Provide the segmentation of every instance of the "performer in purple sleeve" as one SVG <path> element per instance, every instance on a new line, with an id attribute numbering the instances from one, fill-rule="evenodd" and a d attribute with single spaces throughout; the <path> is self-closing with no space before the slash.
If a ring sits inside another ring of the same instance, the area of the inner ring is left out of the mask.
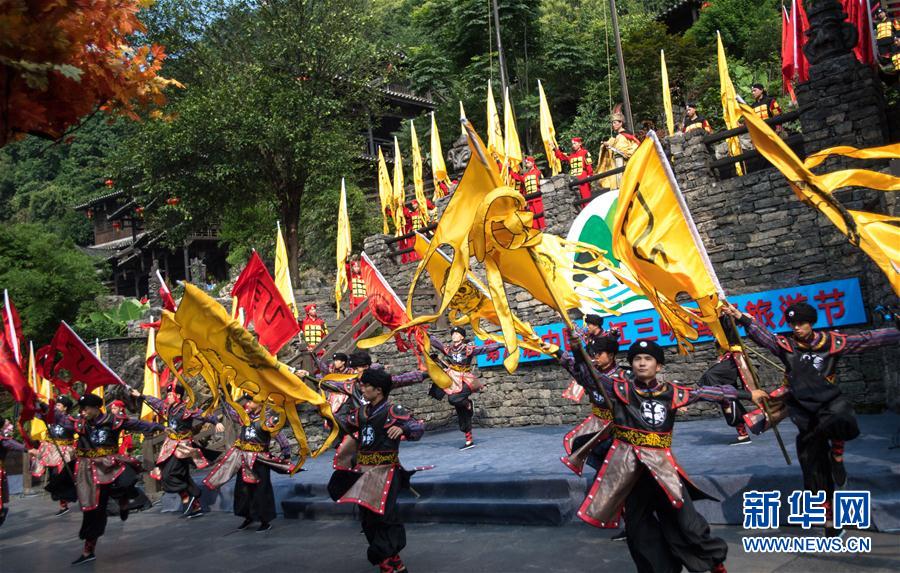
<path id="1" fill-rule="evenodd" d="M 362 527 L 369 544 L 367 556 L 372 565 L 378 565 L 381 573 L 399 573 L 407 570 L 398 553 L 406 546 L 405 528 L 400 518 L 397 500 L 400 489 L 408 488 L 410 478 L 414 471 L 408 471 L 399 464 L 399 447 L 401 440 L 419 441 L 424 432 L 423 422 L 413 419 L 412 413 L 388 400 L 392 385 L 391 376 L 382 369 L 367 369 L 360 377 L 360 388 L 366 403 L 347 410 L 338 420 L 348 436 L 358 436 L 359 446 L 356 467 L 351 471 L 335 470 L 328 487 L 331 497 L 339 503 L 351 503 L 359 505 Z"/>
<path id="2" fill-rule="evenodd" d="M 860 433 L 853 408 L 836 383 L 836 369 L 841 356 L 862 353 L 877 347 L 900 344 L 900 329 L 892 328 L 867 331 L 854 335 L 847 335 L 834 331 L 814 331 L 813 326 L 818 318 L 816 309 L 803 301 L 787 307 L 785 315 L 793 333 L 787 336 L 775 335 L 748 315 L 731 306 L 723 306 L 723 313 L 735 318 L 737 323 L 746 327 L 748 335 L 753 341 L 767 349 L 781 361 L 785 368 L 783 385 L 769 394 L 776 407 L 782 403 L 799 431 L 796 441 L 797 453 L 803 475 L 804 488 L 813 492 L 826 491 L 829 504 L 836 485 L 843 486 L 848 478 L 843 464 L 844 442 L 856 438 Z M 761 409 L 744 416 L 752 432 L 758 433 L 770 425 Z M 831 527 L 826 527 L 826 532 L 832 536 L 840 533 Z"/>
<path id="3" fill-rule="evenodd" d="M 5 418 L 0 418 L 0 527 L 3 524 L 8 513 L 9 493 L 8 481 L 5 469 L 5 458 L 8 452 L 12 451 L 17 452 L 24 452 L 26 449 L 22 443 L 12 439 L 13 428 L 13 424 Z"/>
<path id="4" fill-rule="evenodd" d="M 676 410 L 698 401 L 722 403 L 734 399 L 761 401 L 766 394 L 758 390 L 752 393 L 729 386 L 702 386 L 690 388 L 674 383 L 660 382 L 657 377 L 665 362 L 664 350 L 653 341 L 639 340 L 629 348 L 628 359 L 633 371 L 618 379 L 598 372 L 598 379 L 611 400 L 614 417 L 613 442 L 586 498 L 577 513 L 578 517 L 592 525 L 603 528 L 616 528 L 623 509 L 627 515 L 625 527 L 629 550 L 639 573 L 679 571 L 684 567 L 691 571 L 725 572 L 726 541 L 711 536 L 708 523 L 694 508 L 692 499 L 714 499 L 693 484 L 670 450 Z M 573 376 L 587 384 L 593 384 L 590 367 L 583 359 L 580 349 L 575 347 L 572 356 L 560 359 Z"/>
<path id="5" fill-rule="evenodd" d="M 249 423 L 244 423 L 236 411 L 227 404 L 223 406 L 226 415 L 241 426 L 240 433 L 232 446 L 217 462 L 203 483 L 211 489 L 217 489 L 229 481 L 232 477 L 237 476 L 234 491 L 234 515 L 245 518 L 237 529 L 243 530 L 256 521 L 260 522 L 257 532 L 269 531 L 272 527 L 271 522 L 276 516 L 275 497 L 271 482 L 271 471 L 284 474 L 292 470 L 290 445 L 283 432 L 274 430 L 279 427 L 279 420 L 263 411 L 263 405 L 254 401 L 251 396 L 246 395 L 242 398 Z M 280 448 L 280 457 L 276 457 L 269 451 L 273 437 Z"/>
<path id="6" fill-rule="evenodd" d="M 201 470 L 210 464 L 193 440 L 195 423 L 215 423 L 217 431 L 224 431 L 216 416 L 203 416 L 201 410 L 188 408 L 183 399 L 185 390 L 183 386 L 174 382 L 167 385 L 165 401 L 155 397 L 143 395 L 133 388 L 131 392 L 132 396 L 139 398 L 164 420 L 167 434 L 150 475 L 154 479 L 159 480 L 165 492 L 178 494 L 181 498 L 183 506 L 183 514 L 190 519 L 202 516 L 203 512 L 200 502 L 200 489 L 191 476 L 191 465 Z"/>
<path id="7" fill-rule="evenodd" d="M 104 534 L 107 521 L 107 505 L 110 498 L 118 500 L 121 520 L 127 520 L 129 503 L 140 495 L 135 487 L 141 467 L 140 461 L 126 454 L 119 454 L 119 434 L 124 430 L 149 434 L 165 430 L 160 424 L 142 421 L 124 416 L 101 412 L 102 398 L 92 394 L 85 394 L 77 401 L 82 413 L 79 418 L 60 421 L 62 425 L 72 428 L 77 436 L 75 482 L 83 517 L 79 536 L 84 542 L 82 555 L 72 563 L 77 565 L 94 560 L 97 540 Z"/>
<path id="8" fill-rule="evenodd" d="M 336 419 L 342 414 L 350 409 L 357 408 L 366 403 L 359 384 L 360 376 L 369 369 L 378 370 L 383 370 L 383 366 L 379 364 L 373 364 L 371 356 L 365 351 L 358 351 L 350 354 L 348 364 L 350 369 L 357 377 L 341 380 L 332 380 L 327 376 L 319 382 L 319 387 L 324 390 L 332 407 L 332 411 Z M 338 444 L 333 462 L 334 469 L 352 469 L 356 464 L 354 457 L 356 453 L 357 441 L 346 435 L 341 428 L 341 434 L 336 441 Z M 396 389 L 421 383 L 427 378 L 427 372 L 415 370 L 399 374 L 391 375 L 392 388 Z"/>
<path id="9" fill-rule="evenodd" d="M 592 405 L 592 413 L 564 437 L 564 446 L 567 456 L 561 458 L 562 462 L 580 477 L 586 464 L 598 470 L 612 442 L 611 436 L 613 413 L 593 379 L 575 377 L 576 383 L 583 387 Z M 618 365 L 615 359 L 619 348 L 618 333 L 613 335 L 592 337 L 585 347 L 596 369 L 612 379 L 623 379 L 629 371 Z"/>
<path id="10" fill-rule="evenodd" d="M 480 391 L 483 387 L 474 373 L 472 363 L 478 355 L 486 354 L 501 348 L 501 344 L 491 341 L 479 347 L 467 341 L 466 332 L 462 327 L 454 326 L 451 330 L 451 343 L 446 345 L 429 333 L 432 348 L 444 355 L 445 371 L 452 380 L 452 385 L 444 390 L 433 384 L 428 394 L 439 401 L 447 394 L 448 401 L 457 411 L 459 430 L 465 434 L 465 442 L 461 450 L 470 448 L 475 445 L 472 432 L 472 422 L 474 411 L 474 406 L 471 398 L 473 394 Z M 432 358 L 439 359 L 433 353 Z"/>
<path id="11" fill-rule="evenodd" d="M 47 427 L 47 438 L 41 441 L 38 448 L 30 451 L 32 458 L 30 471 L 33 477 L 39 479 L 49 471 L 47 491 L 52 491 L 51 498 L 60 504 L 56 516 L 62 516 L 70 510 L 69 504 L 78 500 L 76 489 L 72 477 L 75 471 L 75 460 L 76 456 L 74 423 L 63 424 L 63 422 L 70 419 L 69 411 L 75 403 L 67 396 L 58 396 L 52 411 L 47 404 L 39 403 L 35 417 L 44 421 Z"/>

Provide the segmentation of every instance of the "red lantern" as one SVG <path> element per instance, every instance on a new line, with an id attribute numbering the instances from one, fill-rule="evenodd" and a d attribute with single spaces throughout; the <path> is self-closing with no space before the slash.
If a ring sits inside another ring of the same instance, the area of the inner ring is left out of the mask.
<path id="1" fill-rule="evenodd" d="M 110 188 L 113 187 L 114 183 L 115 182 L 111 179 L 106 179 L 105 182 L 106 187 Z"/>
<path id="2" fill-rule="evenodd" d="M 93 219 L 93 216 L 94 214 L 92 209 L 87 209 L 86 211 L 86 215 L 88 219 Z"/>
<path id="3" fill-rule="evenodd" d="M 166 200 L 166 204 L 172 206 L 178 205 L 180 203 L 180 199 L 176 196 L 177 197 L 171 197 Z"/>
<path id="4" fill-rule="evenodd" d="M 144 208 L 140 206 L 137 206 L 134 211 L 137 216 L 142 217 L 144 212 Z"/>
<path id="5" fill-rule="evenodd" d="M 114 221 L 112 224 L 113 229 L 116 231 L 120 231 L 121 229 L 121 222 L 117 221 Z"/>

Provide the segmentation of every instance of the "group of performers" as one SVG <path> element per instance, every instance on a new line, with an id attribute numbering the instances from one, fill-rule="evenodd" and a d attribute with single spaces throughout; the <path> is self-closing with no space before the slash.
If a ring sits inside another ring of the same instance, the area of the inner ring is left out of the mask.
<path id="1" fill-rule="evenodd" d="M 603 330 L 602 317 L 587 315 L 584 330 L 570 334 L 571 352 L 556 351 L 553 356 L 589 397 L 592 413 L 565 436 L 563 463 L 580 476 L 588 465 L 597 472 L 576 516 L 595 527 L 617 529 L 624 516 L 624 538 L 639 572 L 725 570 L 728 544 L 711 534 L 709 525 L 693 506 L 696 499 L 715 499 L 694 484 L 671 451 L 676 410 L 701 401 L 718 403 L 737 425 L 759 434 L 787 414 L 799 429 L 796 446 L 806 490 L 831 493 L 848 481 L 843 461 L 844 443 L 860 435 L 853 409 L 835 381 L 839 357 L 900 342 L 900 328 L 886 328 L 853 335 L 813 331 L 818 312 L 803 301 L 790 306 L 785 313 L 793 333 L 777 336 L 746 314 L 725 303 L 721 314 L 746 328 L 749 337 L 780 360 L 785 370 L 784 384 L 771 392 L 743 388 L 733 370 L 714 365 L 696 386 L 660 380 L 667 359 L 664 350 L 654 341 L 638 340 L 629 347 L 625 364 L 618 363 L 620 332 Z M 241 427 L 233 444 L 215 463 L 202 483 L 212 491 L 234 479 L 234 514 L 242 518 L 238 530 L 259 522 L 258 532 L 268 531 L 277 513 L 270 472 L 287 473 L 292 469 L 290 446 L 275 417 L 249 395 L 242 398 L 246 418 L 226 404 L 217 415 L 206 415 L 184 403 L 184 388 L 172 382 L 162 400 L 131 390 L 131 396 L 151 407 L 163 424 L 131 418 L 120 411 L 103 412 L 103 400 L 92 393 L 79 397 L 79 415 L 72 415 L 73 400 L 61 395 L 52 405 L 41 404 L 38 416 L 47 423 L 47 438 L 32 452 L 32 475 L 50 474 L 46 488 L 59 504 L 57 515 L 63 515 L 76 500 L 82 509 L 82 553 L 72 564 L 94 561 L 96 544 L 105 531 L 110 500 L 123 521 L 141 492 L 135 487 L 142 464 L 119 447 L 122 432 L 166 433 L 152 473 L 165 491 L 180 496 L 185 518 L 202 517 L 201 490 L 190 474 L 210 465 L 193 436 L 200 425 L 211 424 L 221 433 L 225 417 Z M 363 350 L 349 354 L 335 353 L 328 365 L 317 356 L 318 379 L 302 369 L 296 372 L 325 391 L 341 433 L 328 490 L 335 502 L 358 504 L 370 562 L 386 573 L 407 571 L 399 554 L 407 542 L 398 507 L 398 495 L 418 468 L 408 470 L 399 463 L 399 443 L 421 439 L 425 424 L 389 397 L 392 390 L 425 382 L 429 376 L 421 369 L 393 375 Z M 453 382 L 443 390 L 434 385 L 428 393 L 440 400 L 445 394 L 456 411 L 465 449 L 472 447 L 473 395 L 483 388 L 472 370 L 475 356 L 500 350 L 499 343 L 472 344 L 462 327 L 453 327 L 449 343 L 430 335 L 434 354 Z M 12 425 L 4 420 L 0 437 L 0 461 L 10 451 L 25 451 L 24 445 L 10 438 Z M 8 484 L 0 462 L 0 524 L 8 512 Z M 825 535 L 838 535 L 829 507 Z M 757 403 L 758 409 L 747 413 L 740 401 Z M 281 451 L 270 451 L 275 442 Z"/>

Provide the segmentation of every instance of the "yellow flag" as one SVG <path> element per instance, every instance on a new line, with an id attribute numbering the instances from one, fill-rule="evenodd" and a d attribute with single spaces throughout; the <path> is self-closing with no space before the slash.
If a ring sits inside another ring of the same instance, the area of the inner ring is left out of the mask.
<path id="1" fill-rule="evenodd" d="M 383 224 L 383 234 L 389 234 L 388 216 L 387 215 L 389 209 L 392 213 L 391 217 L 393 218 L 393 189 L 389 172 L 387 168 L 381 147 L 379 145 L 378 152 L 378 186 Z"/>
<path id="2" fill-rule="evenodd" d="M 668 77 L 667 67 L 665 59 L 664 50 L 660 50 L 662 88 L 662 93 L 664 108 L 667 129 L 669 135 L 675 134 L 675 128 L 670 88 Z"/>
<path id="3" fill-rule="evenodd" d="M 740 114 L 737 95 L 729 74 L 725 52 L 720 33 L 717 30 L 717 59 L 721 98 L 723 109 L 723 117 L 727 129 L 733 129 L 737 127 Z M 728 138 L 729 153 L 734 157 L 741 155 L 740 140 L 736 137 Z M 743 175 L 743 169 L 739 161 L 735 166 L 738 176 Z"/>
<path id="4" fill-rule="evenodd" d="M 405 202 L 404 178 L 403 173 L 402 158 L 398 141 L 395 135 L 394 140 L 394 159 L 393 182 L 393 198 L 392 205 L 395 228 L 395 233 L 397 236 L 404 234 L 405 223 L 403 209 Z"/>
<path id="5" fill-rule="evenodd" d="M 287 250 L 280 227 L 280 222 L 277 222 L 276 248 L 275 251 L 275 273 L 274 280 L 277 288 L 282 297 L 290 308 L 295 318 L 299 315 L 295 299 L 290 275 Z"/>
<path id="6" fill-rule="evenodd" d="M 561 171 L 561 163 L 558 157 L 557 158 L 553 150 L 558 147 L 555 130 L 547 99 L 540 80 L 538 81 L 540 104 L 540 129 L 546 156 L 551 172 L 552 177 L 558 175 Z"/>
<path id="7" fill-rule="evenodd" d="M 424 192 L 423 165 L 422 157 L 414 124 L 410 119 L 411 145 L 412 151 L 413 171 L 414 191 L 421 215 L 428 219 L 428 214 L 427 201 Z"/>
<path id="8" fill-rule="evenodd" d="M 150 396 L 158 399 L 161 398 L 159 374 L 153 371 L 147 364 L 156 353 L 155 334 L 155 329 L 151 328 L 148 331 L 148 336 L 145 357 L 142 394 L 146 396 Z M 140 418 L 145 421 L 155 421 L 156 417 L 156 412 L 145 403 L 142 404 Z"/>
<path id="9" fill-rule="evenodd" d="M 460 118 L 461 120 L 465 118 L 466 118 L 466 116 L 463 105 L 462 101 L 460 99 L 459 103 L 460 113 Z M 466 132 L 465 127 L 461 122 L 461 133 L 463 137 L 466 137 Z"/>
<path id="10" fill-rule="evenodd" d="M 792 189 L 800 200 L 822 212 L 852 244 L 862 249 L 878 266 L 887 277 L 895 293 L 900 296 L 900 217 L 846 209 L 831 193 L 840 187 L 857 186 L 886 191 L 900 191 L 900 178 L 888 174 L 862 169 L 849 169 L 820 175 L 814 174 L 767 124 L 755 115 L 749 106 L 741 104 L 740 108 L 755 148 L 787 178 Z M 900 145 L 860 150 L 844 147 L 829 149 L 813 155 L 806 161 L 811 165 L 817 165 L 830 155 L 842 155 L 861 158 L 888 158 L 900 156 Z"/>
<path id="11" fill-rule="evenodd" d="M 450 183 L 445 162 L 443 157 L 438 129 L 435 118 L 434 112 L 431 112 L 431 119 L 430 149 L 432 172 L 434 187 L 433 201 L 446 196 L 440 186 L 440 182 Z"/>
<path id="12" fill-rule="evenodd" d="M 475 335 L 482 339 L 488 339 L 503 343 L 503 338 L 494 333 L 486 332 L 479 322 L 484 320 L 494 325 L 500 326 L 499 316 L 486 287 L 474 274 L 468 273 L 465 282 L 458 293 L 451 301 L 447 316 L 452 325 L 470 325 Z M 444 280 L 452 260 L 443 250 L 437 249 L 437 255 L 428 259 L 427 270 L 437 294 L 444 293 Z M 536 334 L 529 323 L 522 321 L 513 313 L 515 329 L 520 338 L 519 344 L 530 350 L 542 353 L 540 336 Z M 422 234 L 416 234 L 415 250 L 421 257 L 427 250 L 429 242 Z"/>
<path id="13" fill-rule="evenodd" d="M 532 213 L 527 210 L 524 197 L 514 189 L 502 185 L 493 159 L 467 120 L 465 124 L 472 155 L 461 181 L 438 224 L 433 238 L 424 252 L 412 280 L 407 300 L 407 309 L 412 308 L 412 297 L 419 279 L 437 253 L 437 246 L 447 244 L 453 249 L 453 258 L 444 274 L 442 299 L 435 314 L 415 317 L 400 330 L 435 320 L 449 309 L 467 283 L 471 255 L 484 264 L 487 277 L 487 286 L 508 353 L 503 365 L 512 373 L 519 361 L 519 343 L 514 320 L 504 286 L 504 281 L 527 288 L 538 300 L 542 297 L 560 311 L 564 320 L 571 323 L 564 311 L 573 303 L 577 306 L 577 293 L 567 296 L 572 287 L 566 283 L 573 272 L 590 273 L 592 268 L 609 268 L 601 252 L 588 246 L 570 244 L 558 238 L 551 238 L 532 228 Z M 393 332 L 357 343 L 361 346 L 371 347 L 389 339 Z M 590 261 L 584 264 L 574 262 L 576 254 L 591 255 Z"/>
<path id="14" fill-rule="evenodd" d="M 512 108 L 508 88 L 507 89 L 504 98 L 504 129 L 506 136 L 505 141 L 504 154 L 506 158 L 506 165 L 518 173 L 523 157 L 516 125 L 515 117 Z M 507 177 L 506 172 L 503 177 Z"/>
<path id="15" fill-rule="evenodd" d="M 645 295 L 672 329 L 683 352 L 692 347 L 688 340 L 699 337 L 695 323 L 702 322 L 708 325 L 722 349 L 728 349 L 729 345 L 718 319 L 717 309 L 722 291 L 716 277 L 707 269 L 712 269 L 698 233 L 691 223 L 690 215 L 655 133 L 651 132 L 628 162 L 619 192 L 618 206 L 612 232 L 613 253 L 629 271 Z M 676 302 L 681 294 L 686 294 L 698 304 L 698 309 L 688 308 Z"/>
<path id="16" fill-rule="evenodd" d="M 499 114 L 496 106 L 491 85 L 489 81 L 487 92 L 487 131 L 488 135 L 487 148 L 489 154 L 496 156 L 502 163 L 505 149 Z"/>
<path id="17" fill-rule="evenodd" d="M 336 315 L 338 319 L 340 315 L 340 303 L 343 292 L 347 287 L 347 277 L 346 266 L 352 252 L 351 233 L 347 209 L 345 183 L 342 177 L 341 191 L 337 227 L 336 252 L 336 262 L 337 268 L 335 285 Z"/>
<path id="18" fill-rule="evenodd" d="M 255 337 L 229 316 L 221 305 L 194 285 L 185 284 L 185 293 L 176 313 L 164 311 L 156 341 L 156 347 L 160 357 L 188 389 L 185 378 L 201 376 L 207 384 L 214 399 L 207 411 L 211 411 L 222 399 L 231 405 L 244 423 L 250 423 L 246 413 L 232 398 L 230 384 L 247 392 L 277 416 L 275 426 L 265 428 L 273 432 L 279 431 L 289 422 L 299 446 L 299 461 L 293 469 L 297 471 L 309 455 L 316 456 L 329 447 L 337 435 L 338 428 L 326 399 L 307 385 L 258 343 Z M 311 452 L 297 409 L 301 404 L 308 404 L 316 408 L 321 416 L 331 422 L 331 431 L 323 443 L 315 452 Z M 183 366 L 183 373 L 175 370 L 176 360 Z"/>
<path id="19" fill-rule="evenodd" d="M 105 386 L 97 386 L 91 393 L 99 397 L 105 402 Z M 99 360 L 101 357 L 101 352 L 99 343 L 99 339 L 95 339 L 95 354 Z"/>
<path id="20" fill-rule="evenodd" d="M 45 381 L 47 388 L 42 388 L 41 382 L 41 378 L 37 373 L 32 342 L 29 342 L 29 356 L 27 368 L 28 382 L 39 398 L 48 403 L 52 396 L 49 386 L 49 381 Z M 29 433 L 30 439 L 35 442 L 47 439 L 47 427 L 45 422 L 37 418 L 33 418 L 30 422 Z"/>

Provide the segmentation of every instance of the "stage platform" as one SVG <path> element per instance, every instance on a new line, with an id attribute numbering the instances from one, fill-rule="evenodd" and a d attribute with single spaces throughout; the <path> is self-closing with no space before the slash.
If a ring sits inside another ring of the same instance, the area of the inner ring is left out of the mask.
<path id="1" fill-rule="evenodd" d="M 562 438 L 570 427 L 475 428 L 476 447 L 459 451 L 464 436 L 458 431 L 427 432 L 420 442 L 403 444 L 400 458 L 406 467 L 434 465 L 432 470 L 418 472 L 411 483 L 419 497 L 406 493 L 401 498 L 402 511 L 408 521 L 423 522 L 549 525 L 561 525 L 572 521 L 594 472 L 579 478 L 561 463 Z M 755 438 L 750 445 L 730 446 L 735 434 L 721 419 L 678 422 L 675 429 L 675 455 L 698 485 L 721 499 L 722 503 L 702 501 L 696 505 L 712 524 L 742 524 L 742 493 L 749 490 L 781 490 L 785 517 L 789 492 L 803 487 L 794 449 L 795 427 L 788 422 L 779 426 L 794 464 L 787 466 L 771 433 Z M 881 531 L 900 531 L 900 416 L 894 414 L 860 415 L 861 437 L 847 444 L 845 459 L 849 477 L 847 489 L 872 491 L 874 525 Z M 331 451 L 307 462 L 305 470 L 292 477 L 272 474 L 278 508 L 288 518 L 325 519 L 347 519 L 355 516 L 355 505 L 333 503 L 325 490 L 331 471 Z M 215 492 L 204 490 L 203 503 L 213 511 L 232 511 L 232 483 Z M 174 511 L 180 503 L 175 495 L 165 495 L 161 511 Z M 13 490 L 21 483 L 13 479 Z"/>

